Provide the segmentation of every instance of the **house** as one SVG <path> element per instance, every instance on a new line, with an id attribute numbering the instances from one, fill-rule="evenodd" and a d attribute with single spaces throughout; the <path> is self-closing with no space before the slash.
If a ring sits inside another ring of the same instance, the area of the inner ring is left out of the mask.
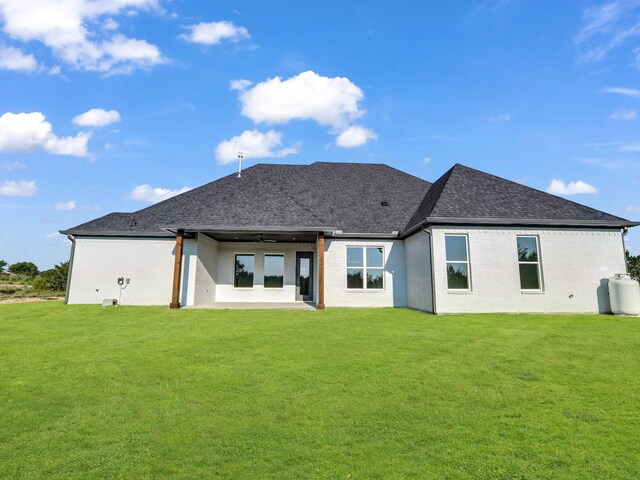
<path id="1" fill-rule="evenodd" d="M 63 231 L 73 241 L 67 303 L 99 303 L 108 298 L 119 299 L 122 304 L 188 306 L 260 302 L 307 302 L 320 308 L 327 306 L 408 307 L 436 313 L 481 312 L 603 312 L 609 310 L 606 279 L 625 270 L 623 242 L 626 229 L 639 224 L 458 164 L 432 184 L 383 164 L 317 162 L 310 165 L 257 164 L 241 173 L 228 176 L 133 213 L 114 213 Z"/>

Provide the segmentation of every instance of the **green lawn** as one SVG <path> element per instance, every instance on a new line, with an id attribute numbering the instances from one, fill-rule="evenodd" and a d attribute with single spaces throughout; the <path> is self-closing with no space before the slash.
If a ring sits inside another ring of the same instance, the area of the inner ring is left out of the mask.
<path id="1" fill-rule="evenodd" d="M 437 317 L 403 309 L 330 309 L 323 311 L 217 311 L 127 307 L 67 306 L 57 303 L 0 305 L 0 477 L 13 479 L 174 478 L 284 479 L 465 478 L 603 479 L 640 477 L 640 319 L 603 316 L 475 315 Z"/>

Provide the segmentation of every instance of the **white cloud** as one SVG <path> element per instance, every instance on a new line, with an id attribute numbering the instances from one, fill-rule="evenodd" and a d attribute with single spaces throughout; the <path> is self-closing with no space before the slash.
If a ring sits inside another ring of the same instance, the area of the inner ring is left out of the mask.
<path id="1" fill-rule="evenodd" d="M 423 164 L 424 166 L 428 166 L 431 162 L 431 157 L 427 156 L 426 155 L 423 159 Z"/>
<path id="2" fill-rule="evenodd" d="M 336 145 L 343 148 L 354 148 L 359 147 L 367 143 L 368 141 L 377 139 L 377 135 L 371 130 L 358 125 L 353 125 L 340 133 L 336 139 Z"/>
<path id="3" fill-rule="evenodd" d="M 265 133 L 255 130 L 247 130 L 241 134 L 230 139 L 222 142 L 216 147 L 215 154 L 217 160 L 219 164 L 223 165 L 231 163 L 237 160 L 240 151 L 245 159 L 256 158 L 264 158 L 283 157 L 289 155 L 298 153 L 297 146 L 281 148 L 282 144 L 282 133 L 271 130 Z"/>
<path id="4" fill-rule="evenodd" d="M 624 145 L 620 147 L 621 152 L 622 151 L 639 152 L 640 152 L 640 143 L 629 143 L 631 144 Z"/>
<path id="5" fill-rule="evenodd" d="M 63 202 L 59 202 L 55 204 L 55 209 L 57 210 L 68 211 L 72 211 L 76 209 L 77 207 L 76 201 L 71 201 Z"/>
<path id="6" fill-rule="evenodd" d="M 36 193 L 37 189 L 35 181 L 7 181 L 0 183 L 0 195 L 9 196 L 32 196 Z"/>
<path id="7" fill-rule="evenodd" d="M 232 90 L 236 90 L 243 91 L 254 83 L 249 80 L 243 79 L 237 79 L 235 80 L 231 80 L 230 83 L 229 89 Z"/>
<path id="8" fill-rule="evenodd" d="M 0 116 L 0 151 L 17 152 L 26 153 L 39 150 L 58 155 L 87 156 L 87 144 L 92 134 L 80 131 L 76 136 L 58 137 L 53 133 L 51 123 L 47 122 L 43 113 L 37 112 L 16 114 L 8 112 Z"/>
<path id="9" fill-rule="evenodd" d="M 612 87 L 608 87 L 600 91 L 603 93 L 613 93 L 627 96 L 635 98 L 640 98 L 640 90 L 632 89 L 628 88 Z"/>
<path id="10" fill-rule="evenodd" d="M 156 203 L 186 192 L 192 189 L 189 187 L 185 187 L 175 190 L 159 187 L 152 187 L 148 184 L 143 184 L 135 187 L 129 194 L 129 196 L 132 200 L 145 202 Z"/>
<path id="11" fill-rule="evenodd" d="M 612 50 L 622 46 L 634 37 L 640 36 L 640 13 L 637 1 L 615 0 L 607 3 L 586 8 L 582 15 L 582 27 L 574 38 L 575 43 L 583 49 L 581 56 L 582 62 L 591 62 L 603 60 Z"/>
<path id="12" fill-rule="evenodd" d="M 312 71 L 307 71 L 285 80 L 275 77 L 264 81 L 240 93 L 239 97 L 242 105 L 242 114 L 251 119 L 254 123 L 285 124 L 294 119 L 313 120 L 321 125 L 330 126 L 339 131 L 346 129 L 352 121 L 365 114 L 358 104 L 364 99 L 363 91 L 347 78 L 341 77 L 323 77 Z"/>
<path id="13" fill-rule="evenodd" d="M 511 121 L 513 117 L 512 113 L 502 113 L 504 114 L 499 114 L 488 118 L 489 122 L 507 122 Z"/>
<path id="14" fill-rule="evenodd" d="M 640 213 L 640 205 L 627 205 L 629 206 L 625 206 L 625 211 L 627 212 L 636 213 Z"/>
<path id="15" fill-rule="evenodd" d="M 237 26 L 228 21 L 222 21 L 218 22 L 203 22 L 185 27 L 190 30 L 189 34 L 183 34 L 179 36 L 182 39 L 193 43 L 197 43 L 207 45 L 213 45 L 218 44 L 223 40 L 235 42 L 250 38 L 249 32 L 245 27 Z"/>
<path id="16" fill-rule="evenodd" d="M 547 188 L 547 192 L 556 195 L 568 196 L 582 194 L 594 194 L 599 191 L 593 186 L 580 180 L 573 182 L 565 183 L 563 180 L 553 179 Z"/>
<path id="17" fill-rule="evenodd" d="M 22 170 L 26 169 L 26 165 L 24 163 L 17 161 L 9 162 L 11 161 L 4 161 L 0 162 L 0 169 L 9 171 L 18 170 Z"/>
<path id="18" fill-rule="evenodd" d="M 73 123 L 80 126 L 84 126 L 103 127 L 120 121 L 121 119 L 119 112 L 115 110 L 111 110 L 107 111 L 100 108 L 93 108 L 73 118 Z"/>
<path id="19" fill-rule="evenodd" d="M 114 20 L 97 23 L 103 17 L 158 8 L 158 0 L 78 0 L 59 2 L 48 0 L 0 0 L 0 15 L 4 19 L 3 28 L 4 33 L 15 40 L 26 42 L 38 41 L 50 48 L 56 57 L 76 68 L 107 73 L 127 73 L 136 68 L 145 68 L 166 62 L 157 47 L 142 40 L 130 39 L 120 34 L 113 35 L 113 30 L 118 27 Z"/>
<path id="20" fill-rule="evenodd" d="M 623 109 L 618 109 L 613 112 L 608 118 L 610 120 L 635 120 L 637 117 L 637 112 L 634 110 L 629 110 L 622 108 Z"/>
<path id="21" fill-rule="evenodd" d="M 32 54 L 25 54 L 19 49 L 9 46 L 0 46 L 0 70 L 9 70 L 16 71 L 33 72 L 38 68 L 38 64 L 35 58 Z"/>

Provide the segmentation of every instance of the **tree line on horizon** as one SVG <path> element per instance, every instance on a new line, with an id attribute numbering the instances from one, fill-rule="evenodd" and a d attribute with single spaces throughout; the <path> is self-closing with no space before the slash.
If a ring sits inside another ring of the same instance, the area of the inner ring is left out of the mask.
<path id="1" fill-rule="evenodd" d="M 10 265 L 4 260 L 0 260 L 0 275 L 6 277 L 13 277 L 30 282 L 33 289 L 38 290 L 64 291 L 66 288 L 69 266 L 69 261 L 62 262 L 47 270 L 40 271 L 35 263 L 29 261 L 17 262 Z"/>

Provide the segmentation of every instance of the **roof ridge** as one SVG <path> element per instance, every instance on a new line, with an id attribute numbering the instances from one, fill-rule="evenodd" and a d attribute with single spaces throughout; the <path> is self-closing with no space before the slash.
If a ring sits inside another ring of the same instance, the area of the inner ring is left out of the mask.
<path id="1" fill-rule="evenodd" d="M 441 196 L 448 181 L 456 165 L 454 165 L 437 179 L 436 181 L 432 183 L 415 210 L 404 230 L 410 229 L 416 224 L 425 220 L 433 210 Z M 430 203 L 430 207 L 427 211 L 423 212 L 421 210 L 423 206 L 429 207 L 428 203 Z M 430 193 L 434 193 L 434 198 L 429 197 Z"/>

